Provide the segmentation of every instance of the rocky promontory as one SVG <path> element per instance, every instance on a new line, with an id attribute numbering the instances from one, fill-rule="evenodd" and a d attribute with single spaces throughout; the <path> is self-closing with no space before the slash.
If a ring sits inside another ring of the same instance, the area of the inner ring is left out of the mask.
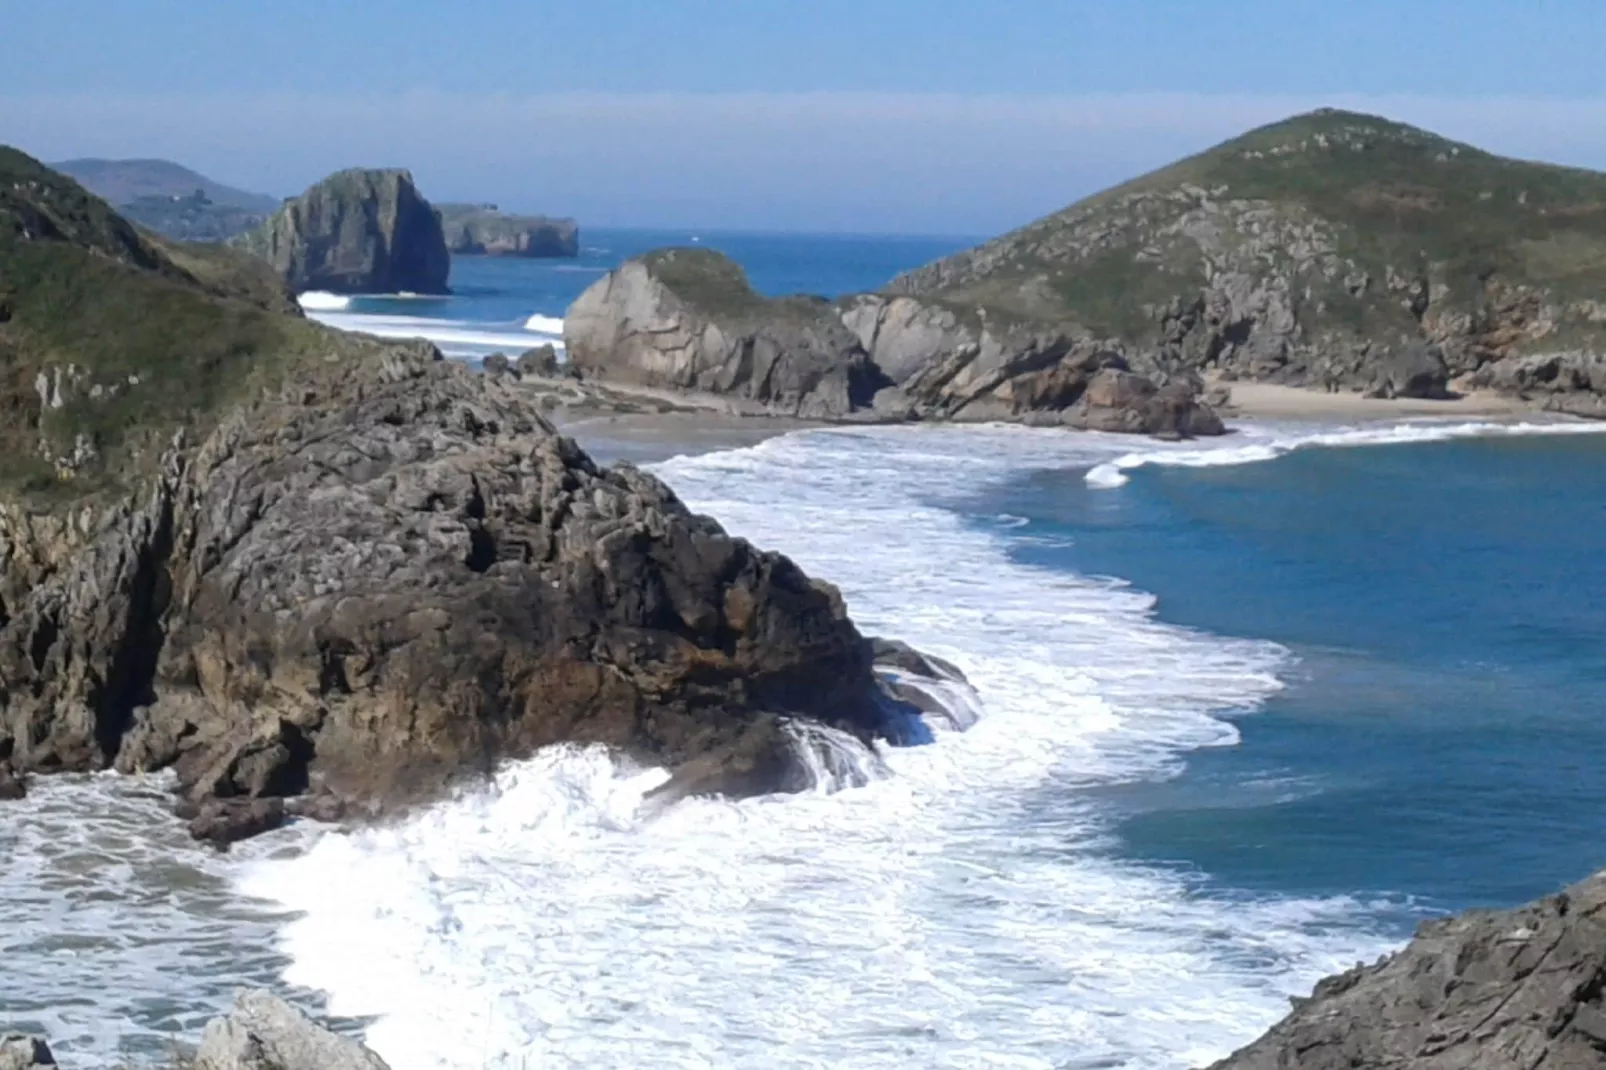
<path id="1" fill-rule="evenodd" d="M 266 260 L 296 292 L 447 294 L 450 259 L 439 215 L 417 190 L 409 171 L 350 169 L 331 175 L 284 205 L 257 228 L 232 240 L 234 246 Z"/>
<path id="2" fill-rule="evenodd" d="M 0 350 L 11 368 L 0 475 L 0 763 L 13 774 L 174 768 L 195 833 L 221 841 L 274 826 L 290 812 L 360 814 L 437 795 L 447 786 L 556 741 L 596 742 L 672 769 L 697 759 L 699 789 L 746 793 L 797 788 L 791 721 L 830 725 L 862 740 L 889 733 L 889 708 L 872 671 L 873 649 L 855 629 L 834 590 L 689 511 L 662 482 L 627 466 L 603 470 L 545 420 L 511 382 L 444 361 L 428 344 L 395 344 L 325 329 L 218 277 L 203 279 L 70 182 L 15 153 L 0 156 Z"/>
<path id="3" fill-rule="evenodd" d="M 739 267 L 720 253 L 701 248 L 660 250 L 627 262 L 583 293 L 564 316 L 570 367 L 588 379 L 741 398 L 785 414 L 836 419 L 1006 421 L 1179 436 L 1221 433 L 1221 422 L 1199 398 L 1200 382 L 1193 376 L 1172 377 L 1162 386 L 1134 372 L 1122 354 L 1083 332 L 1044 329 L 914 299 L 864 295 L 835 302 L 804 296 L 767 298 L 754 293 Z"/>
<path id="4" fill-rule="evenodd" d="M 1270 125 L 1084 200 L 999 238 L 903 275 L 889 285 L 891 294 L 1026 324 L 1037 330 L 1085 332 L 1124 354 L 1134 370 L 1157 381 L 1178 371 L 1386 397 L 1444 398 L 1455 384 L 1512 393 L 1550 409 L 1600 415 L 1597 361 L 1606 350 L 1606 174 L 1505 158 L 1385 118 L 1325 109 Z"/>
<path id="5" fill-rule="evenodd" d="M 570 366 L 586 377 L 648 387 L 690 390 L 736 397 L 780 414 L 831 418 L 868 409 L 886 381 L 828 302 L 810 297 L 766 298 L 754 292 L 740 268 L 721 253 L 699 248 L 663 249 L 629 261 L 588 288 L 564 314 L 564 336 Z"/>
<path id="6" fill-rule="evenodd" d="M 561 258 L 577 256 L 579 251 L 579 227 L 573 219 L 509 214 L 501 212 L 496 205 L 442 204 L 437 206 L 449 251 L 455 255 L 506 256 L 536 258 Z"/>
<path id="7" fill-rule="evenodd" d="M 1407 948 L 1378 962 L 1320 982 L 1310 997 L 1296 1000 L 1291 1014 L 1258 1040 L 1213 1066 L 1211 1070 L 1452 1070 L 1597 1070 L 1606 1066 L 1606 873 L 1600 873 L 1552 897 L 1509 911 L 1478 910 L 1424 924 Z"/>

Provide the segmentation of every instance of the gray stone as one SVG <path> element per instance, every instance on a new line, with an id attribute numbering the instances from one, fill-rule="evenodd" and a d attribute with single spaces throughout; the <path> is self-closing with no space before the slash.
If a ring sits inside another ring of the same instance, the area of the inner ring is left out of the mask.
<path id="1" fill-rule="evenodd" d="M 447 293 L 450 259 L 438 215 L 417 190 L 408 171 L 355 169 L 335 173 L 288 202 L 259 227 L 230 242 L 266 260 L 296 292 L 325 291 L 340 293 Z"/>
<path id="2" fill-rule="evenodd" d="M 486 374 L 495 376 L 508 375 L 512 370 L 512 366 L 507 355 L 500 353 L 493 353 L 484 358 L 482 362 L 482 371 Z"/>
<path id="3" fill-rule="evenodd" d="M 565 313 L 564 333 L 569 365 L 587 378 L 646 387 L 708 393 L 738 399 L 774 413 L 817 418 L 839 418 L 869 407 L 885 380 L 856 338 L 828 303 L 807 296 L 769 300 L 753 292 L 739 267 L 721 254 L 705 249 L 668 249 L 628 261 L 586 290 Z"/>
<path id="4" fill-rule="evenodd" d="M 238 991 L 233 1009 L 226 1015 L 212 1020 L 205 1028 L 194 1062 L 194 1070 L 389 1070 L 387 1062 L 358 1042 L 338 1035 L 318 1025 L 290 1005 L 267 992 L 256 990 Z"/>
<path id="5" fill-rule="evenodd" d="M 1293 1011 L 1263 1037 L 1213 1066 L 1212 1070 L 1484 1070 L 1599 1070 L 1606 1065 L 1606 874 L 1598 874 L 1560 894 L 1514 910 L 1480 911 L 1425 923 L 1405 950 L 1319 983 L 1310 997 L 1296 1001 Z"/>
<path id="6" fill-rule="evenodd" d="M 516 370 L 520 376 L 539 377 L 552 377 L 557 375 L 559 368 L 559 362 L 556 349 L 552 344 L 546 344 L 529 349 L 521 354 L 516 363 Z"/>

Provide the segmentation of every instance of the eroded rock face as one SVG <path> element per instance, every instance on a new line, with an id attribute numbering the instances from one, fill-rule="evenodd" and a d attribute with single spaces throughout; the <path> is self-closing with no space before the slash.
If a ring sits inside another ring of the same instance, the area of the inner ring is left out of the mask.
<path id="1" fill-rule="evenodd" d="M 430 358 L 434 353 L 391 354 L 362 368 L 341 367 L 233 412 L 197 449 L 175 440 L 157 481 L 132 500 L 45 523 L 19 512 L 0 512 L 6 622 L 0 633 L 0 751 L 22 770 L 177 768 L 183 792 L 206 836 L 222 841 L 280 815 L 208 803 L 311 794 L 364 806 L 430 797 L 451 781 L 557 741 L 600 742 L 670 767 L 739 739 L 762 714 L 814 719 L 867 739 L 879 730 L 869 652 L 834 596 L 782 556 L 761 552 L 686 509 L 657 479 L 628 467 L 602 471 L 533 411 L 511 383 Z"/>
<path id="2" fill-rule="evenodd" d="M 775 413 L 832 419 L 868 408 L 885 381 L 856 338 L 826 302 L 809 298 L 766 299 L 754 293 L 738 267 L 722 255 L 706 249 L 669 249 L 627 262 L 585 291 L 565 314 L 564 331 L 569 365 L 587 377 L 641 386 L 703 392 L 736 398 Z"/>
<path id="3" fill-rule="evenodd" d="M 579 229 L 574 220 L 502 213 L 493 205 L 445 204 L 438 206 L 448 249 L 452 254 L 537 258 L 577 256 L 579 251 Z"/>
<path id="4" fill-rule="evenodd" d="M 325 291 L 340 293 L 447 293 L 450 258 L 439 216 L 416 188 L 408 171 L 354 169 L 333 174 L 286 204 L 259 227 L 235 239 L 233 244 L 266 260 L 296 292 Z"/>
<path id="5" fill-rule="evenodd" d="M 389 1070 L 387 1062 L 357 1041 L 332 1033 L 272 994 L 258 990 L 243 990 L 237 993 L 234 1008 L 226 1015 L 212 1020 L 205 1028 L 194 1062 L 195 1070 Z"/>
<path id="6" fill-rule="evenodd" d="M 897 385 L 895 393 L 877 398 L 877 408 L 892 416 L 905 407 L 913 418 L 971 421 L 1007 420 L 1039 425 L 1183 437 L 1224 433 L 1222 422 L 1199 397 L 1200 383 L 1191 377 L 1177 377 L 1164 388 L 1131 370 L 1127 358 L 1109 344 L 1080 333 L 981 315 L 967 315 L 952 307 L 905 296 L 859 295 L 842 303 L 842 317 L 877 363 Z"/>
<path id="7" fill-rule="evenodd" d="M 1606 876 L 1598 874 L 1562 893 L 1511 911 L 1475 911 L 1423 925 L 1414 940 L 1398 954 L 1318 983 L 1311 998 L 1297 1001 L 1292 1013 L 1256 1042 L 1214 1065 L 1213 1070 L 1514 1070 L 1597 1070 L 1606 1064 Z"/>

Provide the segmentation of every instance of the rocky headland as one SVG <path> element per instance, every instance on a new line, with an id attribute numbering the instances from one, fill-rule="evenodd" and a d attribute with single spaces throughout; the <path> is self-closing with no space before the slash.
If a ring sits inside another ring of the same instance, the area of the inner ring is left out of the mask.
<path id="1" fill-rule="evenodd" d="M 333 174 L 287 202 L 257 228 L 233 239 L 231 245 L 268 262 L 295 292 L 447 294 L 450 260 L 440 215 L 418 191 L 408 171 L 352 169 Z"/>
<path id="2" fill-rule="evenodd" d="M 577 257 L 579 250 L 579 227 L 573 219 L 510 214 L 502 212 L 493 204 L 442 204 L 437 206 L 449 251 L 454 255 L 508 256 L 534 258 L 560 258 Z"/>
<path id="3" fill-rule="evenodd" d="M 325 329 L 298 316 L 282 290 L 263 292 L 261 266 L 227 249 L 158 245 L 74 184 L 9 149 L 0 158 L 0 346 L 8 420 L 0 463 L 0 760 L 8 782 L 59 771 L 174 769 L 194 833 L 220 842 L 273 827 L 291 813 L 368 815 L 427 798 L 551 742 L 599 743 L 677 771 L 671 791 L 767 792 L 805 787 L 794 723 L 828 726 L 862 740 L 897 736 L 908 711 L 877 680 L 874 645 L 856 631 L 834 589 L 689 512 L 663 483 L 628 466 L 600 469 L 508 380 L 444 361 L 428 344 L 395 344 Z"/>
<path id="4" fill-rule="evenodd" d="M 1501 394 L 1538 409 L 1600 418 L 1606 407 L 1606 174 L 1502 158 L 1383 118 L 1327 109 L 1276 123 L 1085 200 L 1000 238 L 893 279 L 884 290 L 827 303 L 805 298 L 767 300 L 753 295 L 735 267 L 705 250 L 663 250 L 626 265 L 580 298 L 568 339 L 591 377 L 763 397 L 763 372 L 799 364 L 824 381 L 851 375 L 858 392 L 831 391 L 813 410 L 834 417 L 863 412 L 890 419 L 997 420 L 1182 436 L 1220 431 L 1216 410 L 1233 382 L 1257 382 L 1386 399 L 1448 400 L 1467 390 Z M 837 332 L 833 314 L 858 340 L 854 348 Z"/>
<path id="5" fill-rule="evenodd" d="M 1513 910 L 1478 910 L 1424 924 L 1406 948 L 1372 965 L 1363 965 L 1319 983 L 1310 997 L 1295 1000 L 1292 1012 L 1260 1039 L 1212 1066 L 1211 1070 L 1511 1070 L 1599 1070 L 1606 1061 L 1606 873 L 1599 873 L 1560 893 Z"/>
<path id="6" fill-rule="evenodd" d="M 998 326 L 981 317 L 930 308 L 904 315 L 911 301 L 866 296 L 835 302 L 805 295 L 768 299 L 753 291 L 740 267 L 718 252 L 700 248 L 663 249 L 629 261 L 586 290 L 567 311 L 563 325 L 570 369 L 585 381 L 728 397 L 780 415 L 838 420 L 1013 420 L 1038 424 L 1183 436 L 1222 433 L 1220 419 L 1199 399 L 1202 383 L 1195 377 L 1170 376 L 1163 386 L 1133 373 L 1121 354 L 1077 333 Z"/>

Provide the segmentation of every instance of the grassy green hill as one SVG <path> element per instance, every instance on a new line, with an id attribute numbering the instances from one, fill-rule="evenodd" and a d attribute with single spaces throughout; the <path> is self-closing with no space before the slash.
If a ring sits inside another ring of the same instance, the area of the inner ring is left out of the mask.
<path id="1" fill-rule="evenodd" d="M 897 278 L 889 290 L 1059 324 L 1075 324 L 1150 352 L 1157 362 L 1228 368 L 1258 377 L 1305 381 L 1329 372 L 1345 375 L 1365 362 L 1367 347 L 1423 340 L 1441 345 L 1454 372 L 1502 357 L 1551 349 L 1600 348 L 1606 331 L 1606 174 L 1501 157 L 1386 118 L 1325 109 L 1273 124 L 1084 200 L 993 241 Z"/>
<path id="2" fill-rule="evenodd" d="M 234 250 L 167 241 L 141 232 L 77 183 L 13 149 L 0 147 L 0 410 L 0 486 L 70 493 L 99 486 L 146 466 L 179 428 L 208 424 L 223 403 L 283 374 L 291 365 L 346 343 L 299 316 L 285 289 L 266 266 Z"/>

